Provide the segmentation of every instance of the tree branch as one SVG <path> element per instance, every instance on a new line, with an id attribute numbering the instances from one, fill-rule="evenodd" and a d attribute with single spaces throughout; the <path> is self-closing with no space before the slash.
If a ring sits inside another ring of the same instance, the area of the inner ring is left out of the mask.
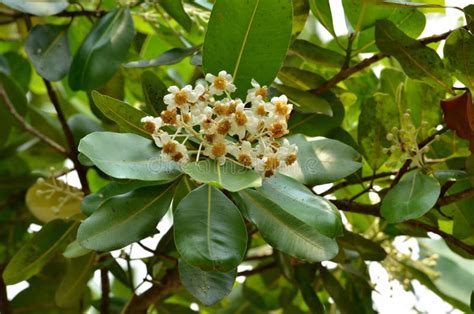
<path id="1" fill-rule="evenodd" d="M 108 314 L 109 312 L 110 298 L 109 300 L 110 286 L 108 274 L 108 267 L 104 267 L 100 269 L 101 285 L 101 298 L 100 313 L 103 314 Z"/>
<path id="2" fill-rule="evenodd" d="M 361 71 L 373 64 L 389 56 L 390 55 L 380 52 L 371 57 L 363 60 L 351 67 L 341 69 L 341 71 L 324 83 L 317 88 L 310 91 L 315 94 L 319 95 L 330 89 L 334 87 L 339 83 L 344 80 L 356 73 Z M 455 29 L 441 34 L 423 38 L 419 40 L 420 43 L 426 45 L 430 43 L 437 42 L 446 39 Z M 466 26 L 462 27 L 466 29 Z"/>
<path id="3" fill-rule="evenodd" d="M 45 143 L 58 152 L 67 156 L 68 155 L 66 149 L 56 142 L 48 137 L 32 126 L 18 113 L 8 97 L 5 91 L 4 87 L 0 82 L 0 96 L 3 102 L 9 111 L 12 115 L 18 122 L 22 128 L 26 131 L 30 133 Z"/>
<path id="4" fill-rule="evenodd" d="M 86 176 L 86 169 L 80 162 L 78 158 L 78 153 L 77 149 L 72 132 L 68 124 L 64 114 L 61 108 L 59 101 L 55 92 L 51 84 L 47 79 L 43 79 L 50 99 L 57 113 L 59 121 L 61 125 L 67 141 L 69 148 L 69 152 L 68 156 L 71 159 L 78 174 L 82 189 L 86 196 L 90 191 Z"/>
<path id="5" fill-rule="evenodd" d="M 123 311 L 124 314 L 146 314 L 149 306 L 155 303 L 161 299 L 167 296 L 171 292 L 180 286 L 179 274 L 177 267 L 176 268 L 169 270 L 163 279 L 161 285 L 155 285 L 142 294 L 138 296 L 134 295 L 126 307 Z"/>

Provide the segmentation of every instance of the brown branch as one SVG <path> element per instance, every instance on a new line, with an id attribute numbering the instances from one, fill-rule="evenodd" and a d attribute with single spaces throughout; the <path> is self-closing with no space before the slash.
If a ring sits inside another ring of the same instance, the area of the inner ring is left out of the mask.
<path id="1" fill-rule="evenodd" d="M 77 149 L 72 132 L 68 124 L 64 114 L 61 108 L 60 103 L 54 90 L 51 84 L 47 79 L 43 79 L 50 99 L 57 113 L 58 119 L 62 127 L 67 142 L 69 147 L 69 152 L 68 156 L 72 161 L 77 172 L 83 191 L 86 195 L 90 192 L 89 187 L 87 180 L 86 173 L 86 169 L 80 162 L 78 158 L 78 153 Z"/>
<path id="2" fill-rule="evenodd" d="M 56 142 L 36 129 L 27 122 L 16 110 L 5 91 L 4 87 L 0 82 L 0 96 L 3 102 L 9 111 L 12 115 L 17 121 L 24 130 L 30 133 L 45 143 L 58 152 L 62 154 L 67 155 L 66 149 Z"/>
<path id="3" fill-rule="evenodd" d="M 12 314 L 7 294 L 6 286 L 4 281 L 3 278 L 3 271 L 5 266 L 4 265 L 0 265 L 0 313 L 5 314 Z"/>
<path id="4" fill-rule="evenodd" d="M 320 196 L 324 196 L 332 193 L 338 190 L 348 186 L 362 183 L 368 181 L 384 178 L 388 177 L 392 175 L 396 175 L 398 173 L 396 172 L 383 172 L 372 176 L 368 176 L 360 178 L 360 180 L 356 181 L 345 181 L 335 185 L 326 191 L 320 194 Z"/>
<path id="5" fill-rule="evenodd" d="M 100 313 L 103 314 L 108 314 L 109 312 L 110 301 L 109 297 L 110 291 L 110 284 L 108 274 L 108 269 L 107 267 L 103 267 L 100 271 L 101 283 L 101 296 Z"/>
<path id="6" fill-rule="evenodd" d="M 365 59 L 351 67 L 343 69 L 330 79 L 315 89 L 310 91 L 314 93 L 314 94 L 319 95 L 330 89 L 334 87 L 339 83 L 344 80 L 356 73 L 361 71 L 373 64 L 389 56 L 388 54 L 381 52 L 376 54 L 369 58 Z M 430 43 L 437 42 L 446 39 L 455 29 L 441 34 L 423 38 L 419 40 L 420 43 L 426 45 Z"/>
<path id="7" fill-rule="evenodd" d="M 471 188 L 455 194 L 454 194 L 442 197 L 437 203 L 438 206 L 444 206 L 458 201 L 461 200 L 474 197 L 474 188 Z"/>
<path id="8" fill-rule="evenodd" d="M 246 277 L 250 276 L 271 270 L 277 266 L 276 262 L 273 262 L 268 264 L 254 269 L 243 271 L 238 273 L 238 276 L 246 276 Z"/>
<path id="9" fill-rule="evenodd" d="M 180 284 L 178 269 L 174 267 L 174 269 L 168 271 L 161 283 L 153 286 L 145 292 L 138 296 L 134 295 L 126 307 L 123 311 L 124 314 L 146 314 L 148 307 L 170 294 L 174 290 L 178 288 Z"/>

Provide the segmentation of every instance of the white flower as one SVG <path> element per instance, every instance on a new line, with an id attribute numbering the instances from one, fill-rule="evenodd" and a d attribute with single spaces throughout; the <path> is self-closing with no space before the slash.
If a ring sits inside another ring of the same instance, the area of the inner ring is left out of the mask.
<path id="1" fill-rule="evenodd" d="M 167 142 L 171 141 L 171 138 L 169 134 L 165 132 L 162 132 L 158 134 L 153 134 L 153 138 L 155 143 L 158 147 L 162 148 L 164 144 L 169 143 Z"/>
<path id="2" fill-rule="evenodd" d="M 206 147 L 203 153 L 208 156 L 212 159 L 216 160 L 220 165 L 224 164 L 226 159 L 226 155 L 230 149 L 231 150 L 232 150 L 231 145 L 226 141 L 224 136 L 219 135 L 215 135 L 213 138 L 212 143 L 209 143 Z"/>
<path id="3" fill-rule="evenodd" d="M 245 106 L 241 101 L 236 104 L 235 111 L 232 115 L 231 123 L 231 127 L 229 133 L 229 135 L 238 135 L 239 139 L 243 139 L 245 137 L 247 129 L 248 118 L 246 113 L 244 109 Z"/>
<path id="4" fill-rule="evenodd" d="M 164 102 L 167 106 L 167 110 L 171 111 L 176 108 L 180 108 L 182 111 L 187 112 L 189 111 L 189 106 L 197 101 L 199 97 L 196 92 L 191 85 L 186 85 L 184 88 L 180 89 L 176 86 L 170 86 L 167 91 L 171 93 L 163 97 Z M 197 92 L 201 92 L 201 88 L 198 87 L 203 85 L 198 85 L 197 89 Z"/>
<path id="5" fill-rule="evenodd" d="M 280 117 L 284 117 L 287 120 L 293 108 L 293 104 L 288 104 L 288 98 L 284 95 L 279 96 L 281 97 L 273 97 L 271 100 L 272 105 L 273 103 L 272 114 L 273 114 Z"/>
<path id="6" fill-rule="evenodd" d="M 294 163 L 296 161 L 298 148 L 295 144 L 290 144 L 288 140 L 287 139 L 283 139 L 282 143 L 277 152 L 278 156 L 279 156 L 280 160 L 284 161 L 286 165 L 290 165 Z"/>
<path id="7" fill-rule="evenodd" d="M 288 133 L 288 127 L 286 118 L 278 115 L 273 115 L 269 117 L 268 117 L 264 120 L 265 122 L 265 127 L 267 130 L 267 134 L 272 137 L 275 138 L 279 138 Z"/>
<path id="8" fill-rule="evenodd" d="M 246 103 L 251 102 L 252 104 L 261 102 L 262 100 L 266 98 L 268 94 L 268 90 L 266 86 L 260 86 L 260 85 L 256 80 L 252 79 L 251 84 L 253 88 L 248 90 L 246 99 Z"/>
<path id="9" fill-rule="evenodd" d="M 225 92 L 232 93 L 236 90 L 236 86 L 233 84 L 233 80 L 232 75 L 226 73 L 228 72 L 225 71 L 220 71 L 217 77 L 209 73 L 206 76 L 206 80 L 210 83 L 211 83 L 209 90 L 211 95 L 217 95 L 217 96 L 221 95 Z"/>
<path id="10" fill-rule="evenodd" d="M 151 134 L 157 133 L 161 127 L 162 127 L 163 123 L 162 119 L 159 117 L 146 116 L 141 119 L 141 123 L 143 123 L 143 126 L 145 130 Z"/>
<path id="11" fill-rule="evenodd" d="M 246 167 L 253 167 L 255 164 L 255 153 L 249 141 L 242 141 L 240 146 L 239 144 L 235 145 L 235 144 L 228 148 L 229 152 L 229 153 L 235 157 L 239 163 Z"/>

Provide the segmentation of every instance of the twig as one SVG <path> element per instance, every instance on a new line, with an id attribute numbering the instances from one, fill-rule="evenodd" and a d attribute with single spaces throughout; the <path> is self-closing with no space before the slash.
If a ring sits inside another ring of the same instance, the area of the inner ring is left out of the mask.
<path id="1" fill-rule="evenodd" d="M 61 125 L 67 142 L 69 147 L 69 157 L 72 161 L 77 172 L 81 185 L 84 194 L 88 194 L 90 192 L 89 187 L 86 176 L 86 169 L 80 162 L 78 158 L 78 153 L 77 149 L 72 132 L 68 124 L 60 105 L 59 101 L 55 92 L 51 84 L 47 79 L 43 79 L 50 99 L 57 113 L 59 121 Z"/>
<path id="2" fill-rule="evenodd" d="M 340 82 L 346 79 L 356 73 L 359 72 L 373 64 L 389 56 L 389 55 L 382 52 L 376 54 L 369 58 L 365 59 L 353 66 L 343 69 L 330 79 L 321 85 L 317 88 L 311 91 L 312 92 L 317 95 L 319 95 L 326 91 L 336 86 Z M 441 34 L 428 37 L 420 39 L 419 42 L 425 45 L 446 39 L 455 29 Z M 462 28 L 466 28 L 465 26 Z"/>
<path id="3" fill-rule="evenodd" d="M 0 82 L 0 96 L 3 102 L 6 106 L 9 111 L 13 116 L 19 123 L 24 130 L 32 134 L 55 150 L 62 154 L 67 155 L 66 149 L 56 142 L 48 137 L 32 126 L 18 113 L 8 97 L 5 91 L 4 87 Z"/>
<path id="4" fill-rule="evenodd" d="M 437 203 L 438 206 L 444 206 L 455 202 L 461 200 L 474 197 L 474 188 L 471 188 L 455 194 L 454 194 L 446 196 L 440 199 Z"/>
<path id="5" fill-rule="evenodd" d="M 103 314 L 109 314 L 110 300 L 109 296 L 110 292 L 110 285 L 108 273 L 108 269 L 105 265 L 100 269 L 101 287 L 101 296 L 100 313 Z M 98 260 L 103 263 L 104 262 L 108 259 L 109 255 L 104 255 Z"/>
<path id="6" fill-rule="evenodd" d="M 273 262 L 266 265 L 250 270 L 243 271 L 238 273 L 238 276 L 246 276 L 246 277 L 250 276 L 264 272 L 268 271 L 276 267 L 277 266 L 276 262 Z"/>
<path id="7" fill-rule="evenodd" d="M 335 185 L 328 190 L 320 194 L 320 196 L 324 196 L 332 193 L 338 190 L 348 186 L 357 184 L 372 180 L 373 179 L 379 179 L 389 177 L 398 173 L 394 171 L 392 172 L 383 172 L 372 176 L 368 176 L 360 178 L 360 180 L 356 181 L 345 181 Z"/>
<path id="8" fill-rule="evenodd" d="M 160 284 L 156 284 L 142 294 L 138 296 L 134 295 L 123 311 L 124 314 L 146 314 L 149 306 L 155 303 L 161 299 L 165 297 L 174 290 L 178 288 L 180 284 L 178 269 L 175 268 L 168 271 L 163 279 Z"/>

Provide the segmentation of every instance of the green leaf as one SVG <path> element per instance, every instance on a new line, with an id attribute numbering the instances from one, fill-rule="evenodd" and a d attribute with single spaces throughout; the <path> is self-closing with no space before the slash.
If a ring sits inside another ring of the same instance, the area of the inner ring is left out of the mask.
<path id="1" fill-rule="evenodd" d="M 355 32 L 358 32 L 367 28 L 373 26 L 376 21 L 389 18 L 391 13 L 392 13 L 393 9 L 385 7 L 375 4 L 376 1 L 366 0 L 343 0 L 342 3 L 344 8 L 344 12 L 352 27 Z"/>
<path id="2" fill-rule="evenodd" d="M 383 52 L 393 56 L 399 61 L 406 74 L 413 79 L 426 80 L 431 83 L 437 84 L 441 86 L 446 90 L 451 91 L 451 77 L 444 67 L 442 60 L 434 50 L 422 44 L 418 41 L 407 36 L 395 26 L 392 22 L 384 20 L 380 20 L 376 22 L 376 43 L 379 49 Z"/>
<path id="3" fill-rule="evenodd" d="M 288 137 L 289 142 L 298 146 L 297 158 L 297 162 L 290 166 L 282 169 L 281 173 L 291 177 L 306 185 L 314 185 L 327 183 L 331 183 L 348 176 L 358 170 L 361 166 L 360 162 L 356 161 L 361 157 L 352 147 L 335 140 L 323 138 L 307 138 L 301 134 L 297 134 L 292 136 Z"/>
<path id="4" fill-rule="evenodd" d="M 233 75 L 238 90 L 237 95 L 243 97 L 250 86 L 251 79 L 253 78 L 263 85 L 269 85 L 275 78 L 287 52 L 292 30 L 292 4 L 290 0 L 251 0 L 247 1 L 235 0 L 218 0 L 214 5 L 205 38 L 203 52 L 203 63 L 205 72 L 216 74 L 223 69 Z"/>
<path id="5" fill-rule="evenodd" d="M 474 90 L 474 56 L 472 52 L 474 49 L 474 36 L 465 29 L 458 29 L 451 33 L 446 40 L 444 48 L 444 55 L 449 64 L 450 68 L 454 70 L 456 76 L 469 88 Z"/>
<path id="6" fill-rule="evenodd" d="M 89 253 L 89 254 L 76 258 L 70 260 L 67 269 L 66 273 L 57 290 L 56 289 L 55 300 L 56 304 L 61 307 L 66 308 L 76 305 L 83 297 L 84 293 L 87 288 L 87 284 L 92 274 L 96 257 L 96 253 Z"/>
<path id="7" fill-rule="evenodd" d="M 148 111 L 156 116 L 160 115 L 162 111 L 166 110 L 166 106 L 163 100 L 164 96 L 168 93 L 167 87 L 160 79 L 157 75 L 150 71 L 145 71 L 140 75 L 143 93 Z"/>
<path id="8" fill-rule="evenodd" d="M 210 271 L 205 271 L 188 264 L 182 260 L 179 260 L 179 268 L 180 278 L 184 287 L 196 298 L 206 306 L 210 306 L 218 302 L 231 292 L 237 273 L 236 268 L 226 273 L 212 270 Z"/>
<path id="9" fill-rule="evenodd" d="M 0 73 L 0 86 L 2 86 L 8 98 L 16 110 L 20 115 L 24 116 L 27 110 L 27 101 L 26 97 L 24 93 L 18 85 L 8 76 L 3 73 Z M 4 146 L 10 134 L 12 128 L 15 122 L 1 96 L 0 99 L 0 149 Z"/>
<path id="10" fill-rule="evenodd" d="M 76 258 L 83 256 L 91 252 L 92 251 L 81 246 L 77 240 L 72 241 L 74 242 L 69 243 L 63 253 L 63 256 L 69 259 Z"/>
<path id="11" fill-rule="evenodd" d="M 292 45 L 289 52 L 317 65 L 321 65 L 327 67 L 331 67 L 340 68 L 344 63 L 346 57 L 332 50 L 318 46 L 307 41 L 303 40 L 296 40 Z"/>
<path id="12" fill-rule="evenodd" d="M 85 215 L 89 216 L 106 202 L 106 201 L 115 196 L 121 195 L 143 187 L 153 185 L 157 185 L 159 182 L 147 181 L 130 181 L 125 181 L 127 182 L 120 181 L 112 182 L 108 184 L 95 193 L 90 194 L 85 197 L 81 203 L 81 210 Z"/>
<path id="13" fill-rule="evenodd" d="M 91 90 L 103 85 L 112 78 L 122 62 L 125 60 L 134 35 L 134 27 L 130 12 L 128 8 L 122 8 L 111 11 L 99 20 L 83 42 L 73 59 L 69 76 L 69 81 L 70 87 L 74 90 Z"/>
<path id="14" fill-rule="evenodd" d="M 286 95 L 295 106 L 294 109 L 300 112 L 305 113 L 317 113 L 332 116 L 332 110 L 330 104 L 323 98 L 315 95 L 309 92 L 304 91 L 294 88 L 282 85 L 276 85 L 277 89 L 282 93 Z"/>
<path id="15" fill-rule="evenodd" d="M 275 203 L 265 198 L 257 192 L 247 189 L 238 193 L 245 205 L 247 215 L 258 228 L 264 239 L 273 247 L 288 254 L 309 262 L 318 262 L 331 259 L 337 254 L 338 250 L 335 240 L 329 238 L 321 234 L 315 229 L 282 209 Z"/>
<path id="16" fill-rule="evenodd" d="M 315 265 L 305 264 L 295 266 L 295 280 L 302 294 L 304 300 L 307 305 L 310 309 L 312 313 L 324 313 L 324 307 L 318 297 L 314 288 L 313 287 L 313 283 L 315 275 Z"/>
<path id="17" fill-rule="evenodd" d="M 464 11 L 468 29 L 472 32 L 474 32 L 474 4 L 472 4 L 467 6 L 463 9 Z"/>
<path id="18" fill-rule="evenodd" d="M 208 159 L 202 161 L 189 163 L 183 166 L 183 172 L 189 175 L 193 179 L 199 182 L 205 183 L 234 192 L 253 187 L 258 187 L 262 185 L 262 179 L 260 174 L 254 171 L 232 162 L 227 162 L 221 166 L 213 160 Z"/>
<path id="19" fill-rule="evenodd" d="M 3 273 L 3 279 L 7 285 L 15 284 L 24 280 L 27 280 L 36 274 L 58 253 L 63 249 L 70 237 L 76 229 L 77 223 L 68 222 L 61 220 L 54 220 L 43 226 L 44 227 L 16 253 L 10 261 Z"/>
<path id="20" fill-rule="evenodd" d="M 309 0 L 311 11 L 313 14 L 318 20 L 329 32 L 333 37 L 337 37 L 336 36 L 334 29 L 333 21 L 332 16 L 329 0 Z"/>
<path id="21" fill-rule="evenodd" d="M 339 311 L 343 314 L 348 314 L 356 312 L 358 307 L 354 304 L 352 304 L 349 294 L 344 288 L 339 281 L 335 278 L 333 274 L 324 267 L 319 268 L 321 278 L 323 282 L 324 286 L 326 290 L 329 294 L 336 304 Z"/>
<path id="22" fill-rule="evenodd" d="M 389 156 L 383 152 L 383 148 L 387 148 L 392 144 L 385 137 L 393 127 L 399 127 L 399 116 L 397 107 L 394 101 L 394 97 L 388 94 L 376 93 L 373 97 L 362 103 L 358 124 L 358 142 L 361 148 L 363 154 L 371 168 L 375 171 L 380 168 Z"/>
<path id="23" fill-rule="evenodd" d="M 147 60 L 137 61 L 130 62 L 124 65 L 124 67 L 129 68 L 142 68 L 159 66 L 176 64 L 180 62 L 185 58 L 192 55 L 197 51 L 201 50 L 201 46 L 195 46 L 197 47 L 185 48 L 174 48 L 167 51 L 155 58 Z"/>
<path id="24" fill-rule="evenodd" d="M 292 34 L 292 38 L 294 38 L 298 36 L 304 28 L 305 25 L 309 15 L 309 8 L 310 10 L 309 4 L 307 0 L 292 0 L 293 8 L 293 19 Z"/>
<path id="25" fill-rule="evenodd" d="M 104 130 L 97 120 L 87 115 L 78 113 L 80 114 L 75 114 L 70 117 L 67 121 L 73 135 L 74 141 L 77 146 L 81 139 L 91 133 L 96 132 L 104 131 Z"/>
<path id="26" fill-rule="evenodd" d="M 411 111 L 411 117 L 414 124 L 417 127 L 421 126 L 422 121 L 428 122 L 428 127 L 436 127 L 441 120 L 442 115 L 441 106 L 436 105 L 440 99 L 443 99 L 445 95 L 445 91 L 437 86 L 432 86 L 423 82 L 407 78 L 404 85 L 407 106 Z M 422 138 L 429 137 L 428 130 L 426 130 L 420 134 Z"/>
<path id="27" fill-rule="evenodd" d="M 279 72 L 278 76 L 283 83 L 288 86 L 302 90 L 308 90 L 315 89 L 326 81 L 326 79 L 318 74 L 308 71 L 292 67 L 282 67 Z"/>
<path id="28" fill-rule="evenodd" d="M 159 5 L 173 18 L 187 31 L 189 32 L 191 29 L 192 25 L 192 21 L 185 11 L 181 0 L 160 0 Z"/>
<path id="29" fill-rule="evenodd" d="M 440 185 L 437 180 L 418 171 L 414 171 L 405 175 L 400 182 L 391 189 L 385 196 L 382 201 L 381 210 L 381 216 L 391 223 L 396 223 L 411 219 L 415 219 L 421 217 L 435 205 L 440 193 Z"/>
<path id="30" fill-rule="evenodd" d="M 27 93 L 29 90 L 29 86 L 32 76 L 32 69 L 29 60 L 24 57 L 18 53 L 14 52 L 6 52 L 3 56 L 7 62 L 8 66 L 8 71 L 4 72 L 4 73 L 9 75 L 21 88 L 24 93 Z"/>
<path id="31" fill-rule="evenodd" d="M 25 49 L 31 61 L 40 75 L 44 78 L 51 81 L 57 81 L 63 78 L 69 71 L 72 59 L 69 47 L 67 32 L 67 28 L 63 26 L 46 24 L 42 25 L 37 25 L 33 27 L 29 34 L 25 44 Z"/>
<path id="32" fill-rule="evenodd" d="M 342 221 L 338 210 L 334 205 L 324 198 L 315 195 L 310 190 L 300 183 L 293 179 L 283 175 L 278 174 L 264 180 L 262 187 L 257 190 L 268 199 L 270 199 L 281 207 L 286 212 L 312 227 L 316 229 L 325 236 L 333 238 L 342 234 L 343 230 Z"/>
<path id="33" fill-rule="evenodd" d="M 91 94 L 95 104 L 104 115 L 108 118 L 112 120 L 120 126 L 124 131 L 133 133 L 144 136 L 148 138 L 150 135 L 143 127 L 143 125 L 140 120 L 147 115 L 146 113 L 137 109 L 126 103 L 108 96 L 102 95 L 96 91 L 93 91 Z"/>
<path id="34" fill-rule="evenodd" d="M 46 16 L 53 15 L 59 13 L 68 7 L 69 3 L 68 0 L 44 0 L 40 1 L 36 0 L 1 0 L 0 2 L 7 6 L 11 8 L 22 12 L 40 16 Z"/>
<path id="35" fill-rule="evenodd" d="M 380 244 L 367 239 L 357 233 L 353 233 L 349 231 L 345 230 L 343 236 L 337 239 L 340 244 L 343 248 L 352 250 L 357 251 L 364 260 L 373 261 L 380 261 L 384 260 L 387 254 Z"/>
<path id="36" fill-rule="evenodd" d="M 174 230 L 176 246 L 182 259 L 191 265 L 206 270 L 228 271 L 237 267 L 243 259 L 246 251 L 247 243 L 247 234 L 245 225 L 239 209 L 219 190 L 208 185 L 204 185 L 189 193 L 179 204 L 174 214 Z"/>
<path id="37" fill-rule="evenodd" d="M 159 187 L 146 187 L 124 194 L 113 197 L 102 204 L 93 214 L 83 221 L 78 230 L 77 239 L 83 247 L 99 251 L 109 251 L 118 249 L 149 236 L 155 233 L 157 224 L 166 213 L 170 207 L 172 196 L 172 189 L 174 185 Z"/>
<path id="38" fill-rule="evenodd" d="M 173 181 L 180 173 L 179 166 L 175 163 L 162 160 L 160 156 L 160 150 L 154 145 L 152 141 L 134 134 L 105 132 L 96 132 L 88 135 L 81 140 L 78 149 L 83 154 L 93 162 L 100 170 L 113 177 L 121 179 L 133 179 L 147 181 Z"/>

